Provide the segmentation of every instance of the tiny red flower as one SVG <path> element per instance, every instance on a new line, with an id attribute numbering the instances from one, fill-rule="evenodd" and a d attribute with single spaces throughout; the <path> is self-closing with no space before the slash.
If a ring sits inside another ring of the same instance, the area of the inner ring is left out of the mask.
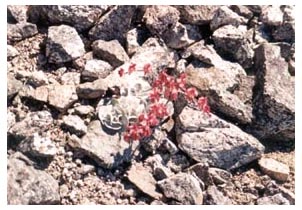
<path id="1" fill-rule="evenodd" d="M 185 90 L 186 80 L 186 74 L 184 73 L 182 73 L 178 76 L 180 77 L 176 79 L 176 81 L 177 85 L 180 89 Z"/>
<path id="2" fill-rule="evenodd" d="M 128 69 L 128 73 L 130 74 L 136 70 L 136 64 L 131 63 Z"/>
<path id="3" fill-rule="evenodd" d="M 157 88 L 153 88 L 149 96 L 152 103 L 159 101 L 160 97 L 160 92 Z"/>
<path id="4" fill-rule="evenodd" d="M 191 101 L 198 95 L 198 90 L 197 92 L 196 88 L 193 87 L 186 89 L 185 95 L 186 93 L 186 98 Z"/>
<path id="5" fill-rule="evenodd" d="M 155 114 L 151 113 L 149 113 L 148 116 L 148 124 L 151 126 L 155 126 L 159 124 L 159 120 L 157 119 Z"/>
<path id="6" fill-rule="evenodd" d="M 168 115 L 167 107 L 164 104 L 160 103 L 158 104 L 154 104 L 150 106 L 150 112 L 154 114 L 155 114 L 156 117 L 160 119 L 161 119 Z"/>
<path id="7" fill-rule="evenodd" d="M 210 108 L 208 104 L 208 101 L 206 97 L 200 97 L 198 100 L 197 104 L 200 110 L 201 110 L 206 113 L 210 113 Z"/>
<path id="8" fill-rule="evenodd" d="M 149 64 L 145 64 L 143 68 L 144 72 L 144 75 L 146 75 L 150 73 L 152 73 L 150 72 L 152 71 L 151 64 L 147 63 Z"/>
<path id="9" fill-rule="evenodd" d="M 120 68 L 118 72 L 119 76 L 122 77 L 123 76 L 125 72 L 123 68 Z"/>

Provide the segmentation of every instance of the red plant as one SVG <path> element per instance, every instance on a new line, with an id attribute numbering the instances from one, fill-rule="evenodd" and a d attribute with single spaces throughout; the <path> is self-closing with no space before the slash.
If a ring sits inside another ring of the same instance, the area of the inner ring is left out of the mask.
<path id="1" fill-rule="evenodd" d="M 152 89 L 149 96 L 151 104 L 146 112 L 139 115 L 136 122 L 128 126 L 124 134 L 124 140 L 128 142 L 136 140 L 140 140 L 149 137 L 152 133 L 152 129 L 159 125 L 162 120 L 169 115 L 166 105 L 167 104 L 159 103 L 161 96 L 163 96 L 169 101 L 176 101 L 180 93 L 184 94 L 188 102 L 194 103 L 197 107 L 205 113 L 209 115 L 210 113 L 210 108 L 206 97 L 201 97 L 197 99 L 196 98 L 198 95 L 198 91 L 193 87 L 186 88 L 186 74 L 182 73 L 176 78 L 167 74 L 166 70 L 162 70 L 154 80 L 152 85 Z M 144 75 L 149 75 L 152 71 L 151 64 L 147 64 L 143 66 Z M 136 68 L 136 64 L 131 63 L 128 69 L 128 74 L 131 74 Z M 118 72 L 121 77 L 127 73 L 121 68 Z"/>

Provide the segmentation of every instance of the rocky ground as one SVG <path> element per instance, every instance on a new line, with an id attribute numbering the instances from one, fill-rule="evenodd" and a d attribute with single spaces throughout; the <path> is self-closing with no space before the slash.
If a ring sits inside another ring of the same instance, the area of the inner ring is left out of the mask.
<path id="1" fill-rule="evenodd" d="M 196 204 L 295 204 L 295 105 L 294 90 L 295 68 L 295 27 L 294 6 L 232 6 L 8 6 L 7 31 L 7 143 L 8 204 Z M 122 96 L 117 99 L 123 110 L 135 116 L 146 106 L 140 102 L 147 100 L 151 85 L 142 70 L 146 63 L 150 64 L 155 75 L 163 68 L 167 68 L 171 76 L 186 72 L 188 85 L 196 87 L 200 96 L 207 96 L 211 107 L 210 117 L 186 103 L 183 97 L 168 105 L 171 116 L 154 133 L 149 141 L 127 143 L 121 134 L 122 123 L 114 118 L 106 118 L 114 109 L 110 103 L 118 86 Z M 128 77 L 120 77 L 118 73 L 120 68 L 128 69 L 131 64 L 136 64 L 136 71 Z"/>

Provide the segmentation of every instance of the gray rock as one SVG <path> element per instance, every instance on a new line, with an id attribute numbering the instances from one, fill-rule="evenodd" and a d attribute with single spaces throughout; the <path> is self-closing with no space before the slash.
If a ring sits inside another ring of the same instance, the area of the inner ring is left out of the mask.
<path id="1" fill-rule="evenodd" d="M 225 25 L 227 26 L 223 26 L 216 30 L 213 34 L 213 38 L 215 45 L 215 49 L 221 54 L 226 54 L 231 55 L 233 59 L 237 61 L 243 68 L 248 68 L 252 67 L 253 64 L 254 52 L 252 48 L 251 44 L 250 44 L 246 34 L 247 33 L 247 29 L 245 26 L 241 26 L 237 27 L 230 25 Z"/>
<path id="2" fill-rule="evenodd" d="M 152 34 L 156 34 L 161 36 L 166 30 L 175 28 L 176 25 L 179 19 L 179 15 L 180 15 L 179 11 L 175 8 L 171 6 L 163 5 L 152 5 L 154 6 L 149 6 L 145 11 L 143 18 L 144 23 L 145 22 L 146 26 L 150 31 Z"/>
<path id="3" fill-rule="evenodd" d="M 264 6 L 262 5 L 247 5 L 245 6 L 249 8 L 247 9 L 249 9 L 254 13 L 259 15 L 261 13 Z"/>
<path id="4" fill-rule="evenodd" d="M 240 76 L 239 79 L 239 84 L 238 86 L 233 93 L 235 95 L 240 99 L 240 101 L 244 103 L 249 110 L 250 112 L 252 109 L 253 90 L 253 89 L 255 82 L 255 76 Z"/>
<path id="5" fill-rule="evenodd" d="M 180 21 L 184 23 L 196 25 L 204 25 L 209 24 L 213 17 L 215 12 L 220 6 L 214 5 L 178 5 L 180 6 L 175 6 L 178 10 L 180 13 Z"/>
<path id="6" fill-rule="evenodd" d="M 180 153 L 178 153 L 176 154 L 171 156 L 170 154 L 167 155 L 168 157 L 169 158 L 165 157 L 164 160 L 166 163 L 166 165 L 172 172 L 177 173 L 181 172 L 182 171 L 186 168 L 190 166 L 190 163 L 188 158 L 184 155 Z"/>
<path id="7" fill-rule="evenodd" d="M 75 114 L 80 115 L 82 116 L 87 115 L 93 112 L 94 112 L 94 107 L 93 107 L 89 105 L 81 105 L 74 108 L 75 111 Z"/>
<path id="8" fill-rule="evenodd" d="M 170 67 L 174 68 L 176 64 L 176 61 L 179 59 L 177 55 L 169 50 L 166 45 L 159 43 L 157 39 L 152 37 L 152 38 L 147 39 L 143 44 L 133 56 L 131 59 L 131 63 L 135 63 L 138 69 L 142 70 L 144 65 L 149 62 L 154 70 L 158 69 L 162 70 L 163 66 L 166 67 Z M 126 69 L 128 68 L 123 68 Z"/>
<path id="9" fill-rule="evenodd" d="M 31 137 L 33 133 L 46 131 L 51 124 L 53 123 L 53 119 L 51 113 L 47 111 L 39 111 L 37 112 L 32 112 L 27 114 L 24 119 L 15 123 L 9 130 L 9 134 L 13 135 L 16 138 L 21 140 L 28 137 Z"/>
<path id="10" fill-rule="evenodd" d="M 132 18 L 136 9 L 136 6 L 128 5 L 119 5 L 115 6 L 107 13 L 100 18 L 95 25 L 89 32 L 89 36 L 91 40 L 96 40 L 101 39 L 107 41 L 113 40 L 115 39 L 119 41 L 122 45 L 124 45 L 126 40 L 126 35 L 127 31 L 129 31 Z"/>
<path id="11" fill-rule="evenodd" d="M 60 111 L 63 112 L 65 111 L 75 103 L 78 99 L 76 92 L 76 87 L 72 85 L 49 85 L 48 88 L 48 103 L 53 106 Z"/>
<path id="12" fill-rule="evenodd" d="M 221 168 L 227 170 L 234 169 L 253 161 L 259 158 L 264 151 L 264 148 L 257 139 L 241 130 L 237 127 L 217 117 L 213 114 L 209 116 L 204 115 L 201 111 L 195 110 L 186 106 L 178 117 L 176 124 L 178 133 L 177 138 L 179 148 L 192 158 L 198 162 L 206 164 L 210 166 Z"/>
<path id="13" fill-rule="evenodd" d="M 243 17 L 234 12 L 226 6 L 221 6 L 215 11 L 212 21 L 211 19 L 210 27 L 212 31 L 214 31 L 220 27 L 226 25 L 231 25 L 235 26 L 244 25 L 247 23 L 247 19 L 246 19 Z"/>
<path id="14" fill-rule="evenodd" d="M 232 73 L 232 69 L 226 68 L 225 67 L 219 68 L 213 67 L 207 68 L 203 67 L 200 63 L 197 62 L 195 63 L 201 67 L 195 67 L 194 63 L 189 65 L 186 70 L 187 78 L 187 85 L 196 87 L 203 95 L 208 97 L 211 109 L 216 110 L 238 121 L 243 124 L 248 124 L 252 122 L 252 106 L 244 103 L 238 96 L 232 93 L 232 90 L 234 90 L 238 87 L 240 82 L 239 78 L 236 74 Z M 244 75 L 240 76 L 244 78 Z"/>
<path id="15" fill-rule="evenodd" d="M 245 71 L 239 64 L 230 62 L 223 59 L 219 56 L 213 47 L 213 46 L 209 45 L 205 45 L 204 40 L 202 40 L 187 48 L 183 55 L 184 58 L 188 58 L 190 55 L 199 60 L 203 62 L 212 66 L 214 66 L 230 74 L 232 74 L 233 77 L 237 75 L 246 75 Z"/>
<path id="16" fill-rule="evenodd" d="M 141 164 L 135 164 L 131 166 L 131 167 L 127 172 L 127 177 L 129 180 L 131 182 L 136 186 L 143 192 L 148 195 L 152 197 L 152 198 L 159 199 L 162 197 L 162 196 L 163 195 L 156 191 L 156 181 L 153 177 L 151 171 L 149 170 Z"/>
<path id="17" fill-rule="evenodd" d="M 277 193 L 279 194 L 276 194 L 272 196 L 268 196 L 257 199 L 257 205 L 290 205 L 290 203 L 287 199 L 283 197 L 281 193 Z"/>
<path id="18" fill-rule="evenodd" d="M 256 136 L 260 138 L 274 138 L 277 140 L 293 140 L 295 137 L 295 99 L 294 78 L 291 77 L 288 71 L 288 65 L 285 60 L 280 56 L 280 47 L 269 44 L 263 44 L 256 49 L 255 54 L 255 69 L 259 69 L 256 73 L 256 92 L 254 100 L 254 111 L 256 118 L 254 131 Z"/>
<path id="19" fill-rule="evenodd" d="M 287 22 L 283 22 L 273 33 L 273 36 L 276 42 L 277 41 L 283 41 L 291 43 L 294 43 L 295 41 L 295 22 L 293 21 L 285 21 Z"/>
<path id="20" fill-rule="evenodd" d="M 16 48 L 11 45 L 7 45 L 7 59 L 10 60 L 15 57 L 19 55 L 20 54 Z"/>
<path id="21" fill-rule="evenodd" d="M 7 38 L 10 42 L 19 41 L 33 36 L 38 33 L 37 27 L 35 24 L 24 22 L 20 22 L 22 23 L 12 24 L 7 24 Z"/>
<path id="22" fill-rule="evenodd" d="M 48 62 L 53 63 L 63 63 L 71 61 L 79 57 L 85 53 L 84 45 L 80 37 L 77 32 L 73 27 L 65 25 L 62 25 L 58 26 L 52 26 L 48 28 L 48 36 L 46 46 L 46 55 L 48 59 Z"/>
<path id="23" fill-rule="evenodd" d="M 160 180 L 165 179 L 173 175 L 175 174 L 169 169 L 169 168 L 165 166 L 163 162 L 164 162 L 162 158 L 159 154 L 158 154 L 151 156 L 146 159 L 145 164 L 149 165 L 152 169 L 153 176 L 157 179 L 155 180 Z"/>
<path id="24" fill-rule="evenodd" d="M 22 152 L 22 153 L 29 154 L 36 157 L 52 157 L 56 155 L 57 153 L 57 149 L 54 143 L 49 137 L 45 136 L 46 137 L 41 136 L 37 133 L 34 133 L 32 136 L 28 137 L 24 140 L 18 145 L 18 150 Z"/>
<path id="25" fill-rule="evenodd" d="M 86 135 L 84 135 L 81 139 L 74 136 L 67 143 L 73 148 L 83 154 L 95 160 L 97 164 L 103 167 L 108 169 L 115 168 L 124 162 L 129 161 L 131 157 L 132 151 L 135 147 L 135 142 L 133 145 L 134 148 L 131 148 L 129 144 L 122 139 L 120 137 L 118 134 L 110 135 L 104 131 L 99 121 L 93 121 L 89 124 Z"/>
<path id="26" fill-rule="evenodd" d="M 16 122 L 16 117 L 14 113 L 10 111 L 7 111 L 7 132 Z"/>
<path id="27" fill-rule="evenodd" d="M 19 91 L 23 86 L 22 82 L 16 79 L 13 74 L 7 74 L 7 97 L 9 100 L 13 98 Z"/>
<path id="28" fill-rule="evenodd" d="M 248 19 L 251 19 L 253 16 L 253 12 L 247 7 L 243 5 L 231 5 L 230 9 L 231 9 L 239 15 L 244 17 Z"/>
<path id="29" fill-rule="evenodd" d="M 28 6 L 24 5 L 7 5 L 7 13 L 8 17 L 13 19 L 14 20 L 18 22 L 26 22 L 27 20 L 27 16 Z"/>
<path id="30" fill-rule="evenodd" d="M 34 204 L 46 205 L 55 204 L 59 204 L 60 200 L 59 191 L 59 187 L 57 181 L 50 175 L 43 171 L 37 170 L 33 167 L 30 160 L 25 156 L 18 152 L 17 152 L 8 159 L 7 172 L 7 201 L 9 205 L 15 205 L 19 204 L 23 205 Z"/>
<path id="31" fill-rule="evenodd" d="M 62 126 L 67 129 L 70 133 L 75 134 L 78 136 L 81 136 L 87 133 L 87 127 L 84 122 L 79 116 L 75 115 L 69 115 L 67 116 L 63 116 L 63 119 Z"/>
<path id="32" fill-rule="evenodd" d="M 264 24 L 271 26 L 278 26 L 282 24 L 283 20 L 283 14 L 280 8 L 280 5 L 270 5 L 265 7 L 264 7 L 261 12 L 260 19 L 263 23 Z"/>
<path id="33" fill-rule="evenodd" d="M 213 180 L 211 178 L 209 174 L 209 166 L 206 164 L 201 163 L 197 163 L 185 169 L 184 172 L 191 174 L 197 177 L 203 182 L 205 186 L 208 186 L 213 184 Z M 204 191 L 204 188 L 203 189 Z"/>
<path id="34" fill-rule="evenodd" d="M 232 174 L 229 172 L 228 171 L 217 168 L 212 168 L 211 166 L 208 170 L 209 177 L 211 178 L 216 185 L 220 185 L 228 183 L 231 179 L 232 178 Z"/>
<path id="35" fill-rule="evenodd" d="M 222 192 L 218 190 L 216 186 L 214 185 L 212 185 L 207 188 L 206 195 L 205 204 L 210 205 L 232 205 L 232 199 L 231 201 L 228 197 L 224 196 Z"/>
<path id="36" fill-rule="evenodd" d="M 290 76 L 295 76 L 295 61 L 293 60 L 289 60 L 288 64 L 289 66 L 289 73 L 292 75 Z"/>
<path id="37" fill-rule="evenodd" d="M 103 81 L 105 80 L 101 78 L 92 82 L 86 82 L 81 84 L 76 87 L 76 91 L 79 98 L 88 99 L 93 99 L 98 98 L 104 95 L 109 86 L 108 85 L 106 81 Z"/>
<path id="38" fill-rule="evenodd" d="M 136 53 L 138 49 L 140 46 L 139 40 L 141 35 L 143 32 L 143 31 L 137 28 L 133 28 L 135 29 L 132 29 L 127 32 L 126 39 L 127 40 L 126 47 L 128 55 L 131 56 Z"/>
<path id="39" fill-rule="evenodd" d="M 82 78 L 87 81 L 91 81 L 95 80 L 99 78 L 105 78 L 109 75 L 111 70 L 112 70 L 112 66 L 108 63 L 104 61 L 95 59 L 91 59 L 93 60 L 88 60 L 85 65 L 84 69 L 81 74 Z"/>
<path id="40" fill-rule="evenodd" d="M 198 180 L 191 175 L 184 173 L 178 173 L 178 174 L 158 182 L 158 186 L 160 187 L 164 194 L 167 198 L 171 198 L 178 201 L 182 204 L 187 205 L 199 205 L 203 204 L 203 194 L 199 184 Z"/>
<path id="41" fill-rule="evenodd" d="M 63 85 L 79 85 L 80 83 L 81 74 L 77 72 L 66 72 L 68 73 L 64 73 L 59 79 L 60 79 L 60 83 Z"/>
<path id="42" fill-rule="evenodd" d="M 97 57 L 101 59 L 110 63 L 113 67 L 118 67 L 130 59 L 124 49 L 117 40 L 105 41 L 101 40 L 97 40 L 92 43 L 93 54 Z"/>
<path id="43" fill-rule="evenodd" d="M 21 97 L 25 97 L 39 101 L 46 103 L 48 102 L 48 95 L 49 93 L 48 86 L 42 86 L 35 88 L 35 89 L 30 86 L 25 86 L 19 93 L 19 94 Z"/>
<path id="44" fill-rule="evenodd" d="M 75 69 L 83 71 L 81 70 L 84 70 L 85 66 L 87 61 L 90 60 L 94 59 L 93 53 L 94 52 L 90 51 L 86 53 L 80 57 L 74 60 L 73 61 L 73 65 Z"/>
<path id="45" fill-rule="evenodd" d="M 71 25 L 79 31 L 87 30 L 92 27 L 95 23 L 107 10 L 110 7 L 106 5 L 31 5 L 28 12 L 31 21 L 36 22 L 41 20 L 50 24 L 50 25 L 65 24 Z"/>
<path id="46" fill-rule="evenodd" d="M 280 6 L 280 7 L 283 13 L 283 21 L 295 21 L 295 5 L 284 5 Z"/>
<path id="47" fill-rule="evenodd" d="M 258 162 L 259 165 L 261 170 L 266 174 L 275 179 L 279 181 L 285 182 L 287 179 L 289 175 L 290 171 L 289 166 L 286 165 L 271 158 L 266 158 L 262 157 Z"/>
<path id="48" fill-rule="evenodd" d="M 162 36 L 167 46 L 174 49 L 179 49 L 184 48 L 197 41 L 201 39 L 202 37 L 199 31 L 198 27 L 190 25 L 184 25 L 180 23 L 176 23 L 175 27 L 174 28 L 170 28 L 165 31 Z"/>
<path id="49" fill-rule="evenodd" d="M 46 74 L 42 71 L 35 71 L 31 73 L 28 78 L 28 82 L 35 87 L 38 87 L 43 85 L 47 85 L 49 82 L 48 83 L 48 78 Z"/>

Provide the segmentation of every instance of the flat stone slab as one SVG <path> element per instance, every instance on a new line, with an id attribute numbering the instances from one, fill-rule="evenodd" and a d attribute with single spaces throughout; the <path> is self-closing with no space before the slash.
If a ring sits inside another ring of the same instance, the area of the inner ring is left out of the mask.
<path id="1" fill-rule="evenodd" d="M 289 175 L 290 171 L 289 166 L 286 165 L 271 158 L 261 158 L 258 162 L 259 165 L 261 170 L 266 174 L 275 179 L 279 181 L 281 181 L 285 182 L 287 179 Z"/>
<path id="2" fill-rule="evenodd" d="M 209 166 L 221 168 L 226 170 L 230 170 L 239 167 L 257 159 L 260 158 L 264 151 L 264 146 L 254 137 L 244 132 L 236 126 L 229 123 L 219 118 L 213 114 L 209 117 L 202 112 L 188 107 L 185 107 L 177 119 L 177 133 L 178 131 L 177 139 L 179 148 L 196 161 L 202 163 L 208 164 Z"/>

